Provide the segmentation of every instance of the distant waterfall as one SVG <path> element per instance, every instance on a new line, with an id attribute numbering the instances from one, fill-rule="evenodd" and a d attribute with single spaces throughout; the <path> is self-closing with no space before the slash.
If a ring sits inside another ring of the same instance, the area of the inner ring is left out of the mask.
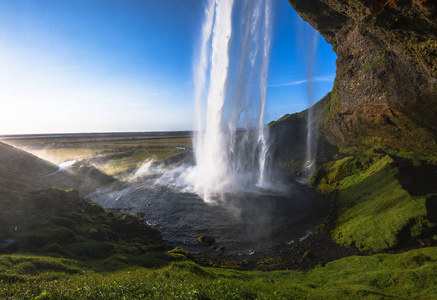
<path id="1" fill-rule="evenodd" d="M 306 83 L 307 81 L 308 107 L 307 134 L 306 160 L 305 165 L 305 173 L 310 176 L 315 170 L 315 156 L 317 144 L 313 136 L 312 119 L 313 121 L 313 109 L 314 99 L 313 95 L 314 63 L 318 42 L 318 35 L 316 31 L 313 32 L 313 38 L 309 41 L 309 45 L 305 46 L 308 48 L 306 52 L 307 70 L 306 74 L 307 78 Z"/>
<path id="2" fill-rule="evenodd" d="M 263 122 L 266 100 L 267 78 L 269 65 L 271 42 L 271 0 L 246 0 L 242 1 L 224 0 L 211 0 L 207 3 L 195 73 L 196 136 L 194 142 L 196 165 L 189 176 L 196 192 L 206 201 L 215 201 L 228 192 L 244 191 L 269 187 L 268 154 L 268 131 Z"/>

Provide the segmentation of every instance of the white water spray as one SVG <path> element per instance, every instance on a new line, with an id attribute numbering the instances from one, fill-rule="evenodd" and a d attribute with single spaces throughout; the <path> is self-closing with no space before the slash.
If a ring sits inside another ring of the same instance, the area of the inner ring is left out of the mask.
<path id="1" fill-rule="evenodd" d="M 196 165 L 187 176 L 196 191 L 206 202 L 222 198 L 225 193 L 269 187 L 268 159 L 268 131 L 263 122 L 265 108 L 271 37 L 271 9 L 269 0 L 247 0 L 235 2 L 231 0 L 210 0 L 206 9 L 206 17 L 203 24 L 200 51 L 195 69 L 196 135 L 194 143 Z"/>

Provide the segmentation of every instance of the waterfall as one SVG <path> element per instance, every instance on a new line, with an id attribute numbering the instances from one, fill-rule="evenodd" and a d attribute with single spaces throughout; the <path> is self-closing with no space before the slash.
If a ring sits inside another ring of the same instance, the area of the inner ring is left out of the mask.
<path id="1" fill-rule="evenodd" d="M 315 59 L 318 41 L 318 34 L 314 30 L 313 37 L 309 44 L 306 52 L 307 70 L 306 74 L 307 78 L 306 83 L 307 81 L 308 106 L 307 133 L 306 161 L 305 164 L 305 173 L 309 176 L 314 172 L 315 168 L 315 156 L 317 144 L 313 136 L 312 119 L 313 121 L 313 105 L 314 101 L 313 97 L 314 61 Z"/>
<path id="2" fill-rule="evenodd" d="M 215 201 L 223 197 L 226 193 L 251 190 L 269 187 L 268 154 L 268 130 L 263 122 L 266 100 L 267 78 L 269 65 L 271 42 L 271 7 L 270 0 L 246 0 L 242 1 L 224 0 L 210 0 L 205 9 L 205 15 L 197 60 L 194 70 L 196 118 L 196 134 L 193 144 L 195 154 L 196 164 L 188 176 L 196 192 L 206 201 Z"/>

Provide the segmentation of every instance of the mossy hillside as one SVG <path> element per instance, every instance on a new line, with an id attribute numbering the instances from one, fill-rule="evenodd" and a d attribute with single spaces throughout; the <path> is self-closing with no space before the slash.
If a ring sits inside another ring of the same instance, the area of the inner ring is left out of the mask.
<path id="1" fill-rule="evenodd" d="M 26 195 L 19 196 L 11 195 L 3 196 L 0 200 L 0 239 L 10 239 L 16 241 L 16 248 L 8 251 L 31 253 L 49 253 L 66 257 L 91 258 L 104 258 L 117 253 L 143 254 L 149 251 L 163 249 L 160 233 L 154 229 L 143 224 L 142 220 L 137 217 L 118 213 L 105 211 L 101 206 L 89 200 L 80 197 L 76 190 L 66 191 L 54 188 L 49 189 L 36 190 Z"/>
<path id="2" fill-rule="evenodd" d="M 308 120 L 308 109 L 298 113 L 285 115 L 278 120 L 270 122 L 268 125 L 270 129 L 271 149 L 273 156 L 276 160 L 276 163 L 283 167 L 291 170 L 298 174 L 302 173 L 302 169 L 306 159 Z M 335 115 L 335 106 L 336 96 L 331 92 L 312 106 L 312 114 L 311 125 L 313 132 L 313 140 L 312 149 L 316 149 L 315 157 L 317 162 L 320 163 L 332 160 L 338 153 L 338 149 L 333 143 L 329 143 L 327 138 L 324 133 L 325 124 L 331 115 Z"/>
<path id="3" fill-rule="evenodd" d="M 226 269 L 201 267 L 190 261 L 164 254 L 159 257 L 148 256 L 129 261 L 119 256 L 106 262 L 110 267 L 105 270 L 99 261 L 89 261 L 85 263 L 57 258 L 14 255 L 4 255 L 0 257 L 0 297 L 18 299 L 153 299 L 311 299 L 377 299 L 389 297 L 411 299 L 431 299 L 437 296 L 435 277 L 437 270 L 437 248 L 426 248 L 395 255 L 383 254 L 361 257 L 354 256 L 335 261 L 306 273 L 297 271 L 255 272 L 247 271 L 243 272 Z M 161 264 L 151 264 L 156 258 Z M 117 270 L 111 267 L 117 264 Z"/>
<path id="4" fill-rule="evenodd" d="M 275 161 L 283 167 L 289 168 L 300 169 L 305 158 L 306 138 L 305 130 L 306 126 L 306 122 L 303 111 L 302 113 L 290 114 L 285 115 L 277 121 L 273 121 L 268 124 L 270 128 L 270 139 L 275 142 L 271 144 L 274 146 L 270 149 L 274 151 L 273 157 L 277 160 Z"/>
<path id="5" fill-rule="evenodd" d="M 329 163 L 315 173 L 310 183 L 316 186 L 321 193 L 335 195 L 338 216 L 336 222 L 336 227 L 333 232 L 333 239 L 342 245 L 353 246 L 366 251 L 378 251 L 395 248 L 410 239 L 414 239 L 432 232 L 436 226 L 427 220 L 426 196 L 411 196 L 409 192 L 404 189 L 399 179 L 399 170 L 393 158 L 386 155 L 374 155 L 361 157 L 347 157 L 341 160 Z"/>
<path id="6" fill-rule="evenodd" d="M 9 193 L 19 193 L 36 188 L 44 184 L 45 177 L 49 174 L 56 172 L 58 167 L 34 156 L 5 144 L 0 143 L 0 154 L 1 152 L 0 161 L 0 196 Z"/>
<path id="7" fill-rule="evenodd" d="M 73 172 L 59 172 L 58 166 L 39 158 L 29 153 L 0 142 L 0 193 L 0 198 L 4 195 L 12 193 L 17 194 L 23 194 L 38 188 L 48 188 L 52 186 L 56 186 L 64 189 L 75 188 L 79 190 L 84 196 L 97 188 L 116 182 L 113 178 L 102 173 L 93 167 L 79 167 L 74 169 Z"/>

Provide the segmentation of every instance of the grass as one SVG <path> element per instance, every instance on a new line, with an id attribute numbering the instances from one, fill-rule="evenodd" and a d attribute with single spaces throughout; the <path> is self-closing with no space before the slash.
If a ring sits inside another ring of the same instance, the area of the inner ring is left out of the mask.
<path id="1" fill-rule="evenodd" d="M 0 297 L 18 299 L 336 299 L 343 298 L 366 299 L 377 299 L 389 297 L 409 299 L 431 299 L 437 297 L 437 288 L 434 278 L 437 271 L 437 248 L 425 248 L 395 255 L 381 254 L 365 257 L 354 256 L 335 261 L 306 273 L 297 271 L 256 272 L 250 271 L 243 272 L 227 269 L 202 267 L 180 257 L 163 254 L 161 258 L 165 263 L 161 265 L 148 264 L 158 258 L 152 256 L 140 258 L 133 262 L 123 261 L 121 257 L 110 258 L 118 265 L 118 270 L 98 270 L 94 264 L 102 265 L 97 261 L 89 261 L 85 263 L 58 258 L 17 255 L 4 255 L 0 257 Z"/>
<path id="2" fill-rule="evenodd" d="M 333 238 L 337 243 L 347 246 L 354 246 L 365 251 L 380 251 L 397 247 L 406 239 L 412 238 L 423 235 L 424 231 L 431 230 L 434 226 L 427 222 L 426 197 L 422 196 L 411 196 L 409 192 L 404 189 L 399 179 L 399 169 L 392 158 L 386 155 L 375 155 L 360 157 L 348 157 L 329 164 L 315 174 L 312 183 L 317 185 L 320 192 L 335 195 L 338 214 L 335 230 L 333 232 Z"/>
<path id="3" fill-rule="evenodd" d="M 57 255 L 65 257 L 86 259 L 91 258 L 104 258 L 117 253 L 140 254 L 146 253 L 163 247 L 159 232 L 143 224 L 141 219 L 137 217 L 104 210 L 101 206 L 89 200 L 80 197 L 76 190 L 65 191 L 54 188 L 36 190 L 27 195 L 17 196 L 7 195 L 0 198 L 0 239 L 11 239 L 16 241 L 15 251 Z"/>
<path id="4" fill-rule="evenodd" d="M 106 175 L 91 167 L 76 168 L 73 172 L 57 172 L 60 167 L 35 156 L 29 153 L 5 144 L 0 143 L 0 196 L 12 194 L 22 194 L 38 188 L 48 188 L 52 186 L 57 186 L 64 189 L 75 188 L 80 190 L 81 194 L 85 195 L 93 191 L 98 187 L 114 182 L 114 179 Z"/>

